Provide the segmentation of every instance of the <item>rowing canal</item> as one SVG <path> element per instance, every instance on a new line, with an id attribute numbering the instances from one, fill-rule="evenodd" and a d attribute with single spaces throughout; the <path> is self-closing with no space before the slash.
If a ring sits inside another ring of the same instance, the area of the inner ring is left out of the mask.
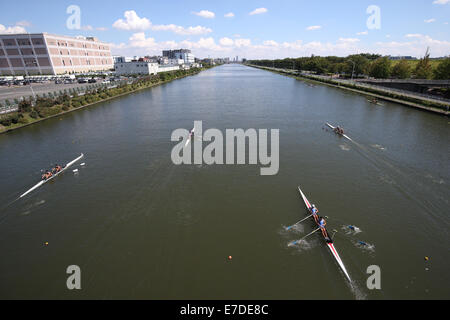
<path id="1" fill-rule="evenodd" d="M 364 96 L 321 85 L 312 86 L 288 77 L 240 65 L 223 65 L 193 76 L 125 96 L 0 136 L 0 298 L 47 298 L 222 299 L 405 299 L 450 298 L 449 275 L 450 123 L 448 118 L 391 103 L 371 104 Z M 195 120 L 203 120 L 203 129 L 280 129 L 279 173 L 271 176 L 260 176 L 260 165 L 174 165 L 171 160 L 171 133 L 178 128 L 191 129 Z M 317 205 L 322 215 L 328 216 L 327 227 L 338 231 L 334 237 L 335 245 L 355 284 L 349 285 L 319 234 L 314 234 L 295 247 L 288 244 L 314 230 L 313 222 L 307 221 L 286 232 L 286 227 L 308 215 L 297 189 L 299 184 L 309 199 Z M 40 172 L 56 162 L 64 164 L 76 158 L 82 151 L 86 156 L 64 173 L 18 201 L 11 202 L 40 180 Z M 81 290 L 68 290 L 66 269 L 70 264 L 81 267 Z M 366 285 L 369 265 L 378 265 L 381 271 L 381 290 L 369 290 Z M 343 126 L 353 142 L 338 136 L 325 128 L 325 121 Z M 347 225 L 357 226 L 361 232 L 350 231 Z"/>

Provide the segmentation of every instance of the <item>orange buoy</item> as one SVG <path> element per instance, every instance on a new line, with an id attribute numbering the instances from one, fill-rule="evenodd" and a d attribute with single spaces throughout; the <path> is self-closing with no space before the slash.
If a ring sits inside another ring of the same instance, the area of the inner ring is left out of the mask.
<path id="1" fill-rule="evenodd" d="M 232 256 L 230 256 L 232 255 L 228 256 L 228 260 L 232 260 Z"/>

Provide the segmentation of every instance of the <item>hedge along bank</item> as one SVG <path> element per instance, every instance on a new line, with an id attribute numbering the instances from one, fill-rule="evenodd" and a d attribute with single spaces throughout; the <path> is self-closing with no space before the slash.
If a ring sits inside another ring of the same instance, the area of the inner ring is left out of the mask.
<path id="1" fill-rule="evenodd" d="M 71 95 L 66 93 L 55 97 L 51 94 L 46 97 L 39 97 L 34 101 L 26 99 L 18 103 L 18 111 L 0 116 L 0 133 L 8 132 L 17 129 L 60 115 L 80 109 L 102 101 L 106 101 L 113 98 L 168 82 L 177 79 L 196 74 L 211 67 L 204 67 L 202 68 L 194 68 L 187 70 L 177 70 L 139 78 L 135 80 L 130 84 L 123 84 L 113 88 L 105 88 L 107 87 L 96 88 L 86 91 L 84 95 L 78 95 L 76 92 Z"/>

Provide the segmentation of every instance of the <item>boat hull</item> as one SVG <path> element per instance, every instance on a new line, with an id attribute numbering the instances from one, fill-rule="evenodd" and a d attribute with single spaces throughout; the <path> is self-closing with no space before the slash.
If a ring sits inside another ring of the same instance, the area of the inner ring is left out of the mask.
<path id="1" fill-rule="evenodd" d="M 332 239 L 326 238 L 322 235 L 331 253 L 348 280 L 351 282 L 351 279 L 347 271 L 345 266 L 342 261 L 335 247 Z M 298 189 L 307 208 L 310 214 L 312 214 L 311 208 L 312 208 L 311 204 L 306 197 L 300 188 L 299 186 Z M 319 226 L 319 224 L 316 216 L 314 216 L 314 220 L 317 226 Z M 325 233 L 328 234 L 328 231 Z"/>

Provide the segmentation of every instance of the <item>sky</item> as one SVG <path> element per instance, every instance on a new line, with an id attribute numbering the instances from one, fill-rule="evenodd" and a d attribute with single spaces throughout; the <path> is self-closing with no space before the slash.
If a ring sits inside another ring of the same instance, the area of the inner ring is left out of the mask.
<path id="1" fill-rule="evenodd" d="M 44 32 L 62 35 L 79 36 L 96 36 L 100 40 L 111 44 L 112 54 L 129 56 L 160 55 L 163 49 L 189 48 L 198 58 L 215 57 L 235 57 L 251 59 L 266 59 L 320 55 L 334 55 L 339 56 L 367 52 L 393 56 L 404 55 L 421 57 L 430 46 L 431 57 L 450 56 L 450 0 L 314 0 L 244 0 L 209 1 L 197 0 L 186 1 L 178 0 L 116 1 L 90 0 L 74 1 L 58 0 L 36 1 L 23 0 L 19 1 L 2 1 L 0 16 L 0 33 L 37 33 Z"/>

